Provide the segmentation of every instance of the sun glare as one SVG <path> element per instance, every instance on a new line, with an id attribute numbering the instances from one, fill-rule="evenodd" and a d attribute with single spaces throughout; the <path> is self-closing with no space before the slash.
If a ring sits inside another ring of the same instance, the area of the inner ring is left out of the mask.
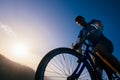
<path id="1" fill-rule="evenodd" d="M 28 51 L 29 53 L 28 46 L 26 44 L 22 43 L 17 43 L 13 45 L 12 44 L 11 51 L 15 57 L 19 58 L 23 58 L 27 56 L 28 56 Z"/>

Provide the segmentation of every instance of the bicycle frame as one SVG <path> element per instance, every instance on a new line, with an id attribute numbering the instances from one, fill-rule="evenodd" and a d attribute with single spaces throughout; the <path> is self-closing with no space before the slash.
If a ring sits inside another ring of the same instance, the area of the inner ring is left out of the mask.
<path id="1" fill-rule="evenodd" d="M 87 44 L 86 42 L 83 43 L 86 45 L 86 49 L 85 52 L 83 53 L 83 57 L 82 60 L 83 62 L 89 61 L 89 64 L 90 65 L 94 75 L 95 75 L 96 79 L 100 79 L 101 80 L 101 77 L 95 66 L 96 67 L 93 61 L 93 59 L 91 58 L 91 56 L 95 56 L 95 54 L 92 51 L 89 50 L 90 45 Z M 72 79 L 77 79 L 80 76 L 85 67 L 85 66 L 84 64 L 81 66 L 81 68 L 80 68 L 81 63 L 79 62 L 75 70 L 73 73 L 70 77 L 72 76 Z M 80 59 L 79 61 L 81 61 Z M 80 68 L 80 69 L 79 69 Z"/>
<path id="2" fill-rule="evenodd" d="M 41 61 L 37 69 L 35 77 L 35 80 L 44 80 L 47 76 L 50 77 L 52 78 L 50 79 L 54 79 L 58 78 L 63 80 L 63 78 L 68 80 L 82 80 L 80 79 L 86 80 L 90 80 L 88 79 L 93 80 L 120 80 L 120 76 L 115 71 L 111 69 L 111 67 L 105 63 L 104 62 L 96 53 L 92 52 L 93 49 L 92 48 L 91 50 L 92 46 L 86 42 L 84 42 L 85 46 L 86 46 L 84 51 L 83 49 L 81 53 L 80 49 L 79 51 L 71 50 L 73 49 L 62 47 L 64 48 L 58 48 L 51 51 L 47 54 L 45 56 Z M 103 70 L 102 69 L 101 73 L 99 72 L 97 68 L 99 68 L 95 63 L 93 57 L 95 57 L 96 59 L 96 57 L 100 59 L 103 63 L 100 67 L 102 67 Z M 52 61 L 56 60 L 55 64 L 52 63 Z M 56 74 L 49 75 L 50 73 L 48 72 L 54 73 Z M 106 75 L 103 75 L 102 72 L 103 71 L 104 71 Z M 69 64 L 67 66 L 67 59 Z M 75 59 L 70 63 L 73 58 Z M 54 75 L 58 75 L 59 76 L 54 76 Z M 73 63 L 75 63 L 75 67 L 74 65 Z M 53 65 L 54 67 L 53 69 L 52 67 Z M 60 72 L 60 73 L 57 72 L 61 71 Z M 64 65 L 61 64 L 66 64 Z M 72 67 L 71 65 L 72 63 Z M 64 67 L 61 67 L 62 66 Z M 51 70 L 50 68 L 51 67 Z M 54 70 L 55 69 L 57 70 Z"/>

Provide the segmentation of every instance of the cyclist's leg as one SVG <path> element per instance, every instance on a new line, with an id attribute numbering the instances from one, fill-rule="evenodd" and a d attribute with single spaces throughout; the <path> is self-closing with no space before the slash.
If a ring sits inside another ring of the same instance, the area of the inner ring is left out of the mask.
<path id="1" fill-rule="evenodd" d="M 118 72 L 120 75 L 120 63 L 115 56 L 112 55 L 113 49 L 113 48 L 112 44 L 108 42 L 108 43 L 104 41 L 102 42 L 97 45 L 96 46 L 94 50 L 98 53 L 96 54 L 100 56 L 99 57 L 101 56 L 105 61 L 106 62 L 107 60 L 107 65 L 109 62 L 109 66 L 112 65 L 110 66 L 114 68 L 111 69 L 115 68 L 114 71 Z"/>
<path id="2" fill-rule="evenodd" d="M 110 54 L 107 61 L 116 69 L 119 74 L 120 74 L 120 63 L 117 59 L 116 57 L 111 54 L 111 56 Z"/>
<path id="3" fill-rule="evenodd" d="M 105 60 L 109 60 L 109 55 L 112 55 L 113 47 L 111 44 L 108 43 L 107 45 L 106 42 L 101 42 L 95 46 L 94 50 L 97 55 L 97 56 L 100 55 L 99 58 L 96 58 L 96 64 L 97 64 L 97 66 L 100 66 L 98 67 L 98 72 L 99 72 L 99 74 L 101 74 L 102 77 L 103 68 L 104 70 L 107 73 L 108 76 L 107 77 L 109 77 L 109 79 L 111 79 L 111 75 L 112 75 L 112 73 L 110 69 L 107 68 L 106 64 L 104 63 L 103 59 L 105 59 Z M 101 59 L 101 56 L 103 59 Z M 110 46 L 108 47 L 108 46 Z M 103 58 L 104 57 L 104 58 Z"/>
<path id="4" fill-rule="evenodd" d="M 102 78 L 102 73 L 103 67 L 100 65 L 104 65 L 101 63 L 103 63 L 101 59 L 100 61 L 100 59 L 97 55 L 94 60 L 97 70 Z"/>
<path id="5" fill-rule="evenodd" d="M 118 75 L 119 73 L 116 69 L 116 68 L 111 65 L 110 62 L 109 62 L 106 60 L 100 55 L 98 55 L 100 54 L 96 52 L 97 55 L 101 58 L 104 63 L 103 67 L 104 65 L 103 69 L 104 67 L 104 69 L 108 76 L 109 80 L 114 80 L 115 79 L 119 80 L 120 78 L 120 76 Z M 114 73 L 116 72 L 118 73 L 118 74 Z M 109 66 L 109 67 L 108 68 L 108 66 Z M 115 71 L 115 72 L 114 72 L 114 71 Z"/>

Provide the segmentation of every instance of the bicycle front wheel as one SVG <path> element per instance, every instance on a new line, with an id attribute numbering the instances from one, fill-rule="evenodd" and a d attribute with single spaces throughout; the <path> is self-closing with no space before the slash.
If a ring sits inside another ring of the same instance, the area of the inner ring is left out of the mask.
<path id="1" fill-rule="evenodd" d="M 89 64 L 84 62 L 84 63 L 80 61 L 81 62 L 78 70 L 79 72 L 83 64 L 84 66 L 85 64 L 84 68 L 79 75 L 80 76 L 76 79 L 74 75 L 74 79 L 67 78 L 72 75 L 75 71 L 79 63 L 79 61 L 82 57 L 82 55 L 81 55 L 75 51 L 71 49 L 67 48 L 59 48 L 55 49 L 51 51 L 43 58 L 38 66 L 35 77 L 35 80 L 92 80 L 94 79 L 94 75 L 93 77 L 92 72 Z M 76 73 L 78 73 L 77 70 Z"/>

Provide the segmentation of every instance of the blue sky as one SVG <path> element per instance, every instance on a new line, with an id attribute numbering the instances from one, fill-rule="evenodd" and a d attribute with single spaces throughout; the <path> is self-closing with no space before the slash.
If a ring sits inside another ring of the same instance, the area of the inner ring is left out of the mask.
<path id="1" fill-rule="evenodd" d="M 119 37 L 120 31 L 120 5 L 120 0 L 71 0 L 0 0 L 0 25 L 7 25 L 7 29 L 1 27 L 0 30 L 0 40 L 1 46 L 0 44 L 1 51 L 6 52 L 7 50 L 7 53 L 9 52 L 8 47 L 9 46 L 17 40 L 15 39 L 27 42 L 30 46 L 31 53 L 32 57 L 27 58 L 28 60 L 27 64 L 29 64 L 31 59 L 34 59 L 30 65 L 28 66 L 33 66 L 31 67 L 36 68 L 37 64 L 38 64 L 41 57 L 49 51 L 57 47 L 71 47 L 71 44 L 76 41 L 78 34 L 81 29 L 78 25 L 75 24 L 74 20 L 76 16 L 80 15 L 85 17 L 88 23 L 91 19 L 97 19 L 101 20 L 104 26 L 104 34 L 113 42 L 114 46 L 114 53 L 113 53 L 119 60 L 120 54 L 120 35 Z M 5 55 L 9 55 L 10 53 L 9 54 L 4 54 Z"/>

